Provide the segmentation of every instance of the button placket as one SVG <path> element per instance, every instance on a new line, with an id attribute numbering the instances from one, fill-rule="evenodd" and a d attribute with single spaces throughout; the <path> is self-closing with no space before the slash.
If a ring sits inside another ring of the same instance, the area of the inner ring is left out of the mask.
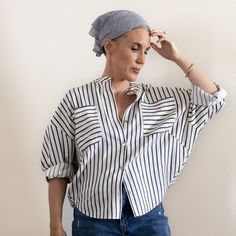
<path id="1" fill-rule="evenodd" d="M 128 147 L 127 146 L 126 142 L 122 144 L 122 147 L 124 148 Z"/>
<path id="2" fill-rule="evenodd" d="M 125 169 L 126 161 L 127 157 L 126 159 L 127 152 L 126 147 L 127 147 L 126 142 L 125 143 L 121 143 L 123 144 L 121 145 L 123 150 L 123 164 L 124 165 L 120 166 L 120 168 L 123 172 Z"/>

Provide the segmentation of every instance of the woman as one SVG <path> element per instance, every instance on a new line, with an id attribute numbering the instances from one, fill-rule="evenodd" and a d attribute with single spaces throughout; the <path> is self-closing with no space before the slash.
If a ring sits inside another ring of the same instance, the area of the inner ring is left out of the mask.
<path id="1" fill-rule="evenodd" d="M 49 185 L 50 226 L 51 236 L 66 236 L 62 223 L 62 210 L 67 184 L 70 183 L 68 193 L 69 200 L 74 210 L 74 219 L 72 225 L 73 236 L 82 235 L 141 235 L 170 236 L 170 228 L 161 203 L 167 189 L 175 180 L 179 174 L 192 150 L 199 132 L 210 118 L 221 109 L 224 103 L 225 91 L 202 74 L 176 47 L 164 31 L 151 30 L 145 20 L 135 12 L 124 10 L 119 10 L 106 13 L 98 17 L 92 25 L 90 33 L 95 39 L 94 51 L 98 57 L 103 53 L 106 58 L 106 64 L 102 76 L 95 80 L 82 86 L 69 90 L 61 102 L 45 132 L 42 153 L 42 168 L 46 175 Z M 179 66 L 192 85 L 192 89 L 156 87 L 141 83 L 135 83 L 138 75 L 146 60 L 147 54 L 150 48 Z M 151 38 L 157 38 L 157 43 L 151 42 Z"/>

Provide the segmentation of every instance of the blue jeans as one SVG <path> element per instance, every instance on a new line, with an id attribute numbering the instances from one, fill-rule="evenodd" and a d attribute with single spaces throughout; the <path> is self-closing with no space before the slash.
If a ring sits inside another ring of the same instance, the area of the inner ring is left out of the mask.
<path id="1" fill-rule="evenodd" d="M 168 218 L 164 215 L 164 211 L 163 207 L 161 203 L 151 211 L 142 216 L 134 217 L 131 207 L 128 200 L 127 195 L 123 187 L 122 191 L 123 201 L 122 214 L 121 219 L 98 219 L 87 216 L 81 212 L 76 208 L 74 208 L 74 219 L 72 223 L 72 236 L 135 236 L 171 236 L 170 228 L 168 222 Z"/>

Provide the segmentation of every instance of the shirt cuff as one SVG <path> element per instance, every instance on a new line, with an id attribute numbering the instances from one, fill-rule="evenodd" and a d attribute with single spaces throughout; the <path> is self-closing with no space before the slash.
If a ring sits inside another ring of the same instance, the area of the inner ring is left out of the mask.
<path id="1" fill-rule="evenodd" d="M 226 97 L 227 93 L 222 87 L 221 89 L 221 86 L 215 83 L 215 84 L 217 88 L 219 90 L 212 94 L 212 95 L 217 98 L 222 100 Z"/>
<path id="2" fill-rule="evenodd" d="M 213 94 L 208 93 L 204 91 L 204 90 L 199 87 L 195 85 L 192 85 L 192 103 L 196 105 L 206 106 L 210 106 L 218 103 L 224 99 L 227 94 L 225 90 L 221 88 L 221 86 L 217 84 L 216 84 L 218 91 L 217 91 Z"/>
<path id="3" fill-rule="evenodd" d="M 74 170 L 72 165 L 67 163 L 60 163 L 51 167 L 46 170 L 45 171 L 46 179 L 47 183 L 50 179 L 57 178 L 68 178 L 69 180 L 69 182 L 71 182 L 74 176 Z"/>

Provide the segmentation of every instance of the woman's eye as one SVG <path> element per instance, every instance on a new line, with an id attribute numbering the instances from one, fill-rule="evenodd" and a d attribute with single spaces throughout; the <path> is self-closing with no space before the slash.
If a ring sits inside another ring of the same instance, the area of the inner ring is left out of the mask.
<path id="1" fill-rule="evenodd" d="M 131 50 L 136 52 L 137 50 L 138 52 L 138 48 L 131 48 Z"/>

